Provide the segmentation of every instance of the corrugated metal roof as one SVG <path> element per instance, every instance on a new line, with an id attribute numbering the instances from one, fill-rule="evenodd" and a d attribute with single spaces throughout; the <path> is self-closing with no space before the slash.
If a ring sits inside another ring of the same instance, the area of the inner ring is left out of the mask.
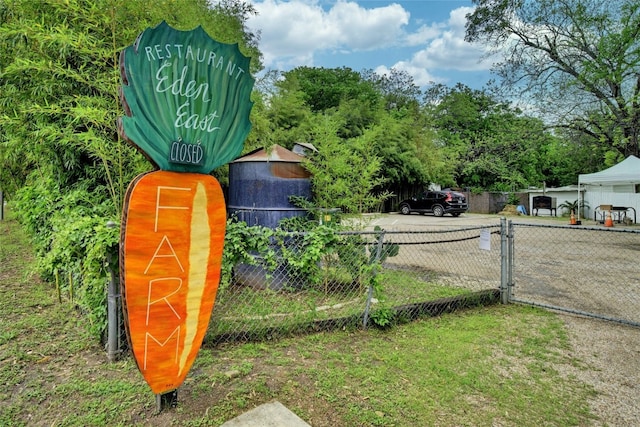
<path id="1" fill-rule="evenodd" d="M 280 162 L 299 163 L 303 161 L 304 157 L 293 152 L 279 145 L 275 144 L 268 151 L 263 148 L 255 150 L 233 161 L 232 163 L 241 162 Z"/>

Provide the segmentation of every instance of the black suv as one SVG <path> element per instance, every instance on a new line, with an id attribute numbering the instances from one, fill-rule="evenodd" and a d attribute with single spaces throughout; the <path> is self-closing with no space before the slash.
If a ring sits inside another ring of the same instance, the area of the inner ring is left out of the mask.
<path id="1" fill-rule="evenodd" d="M 448 213 L 455 217 L 468 210 L 468 205 L 465 196 L 461 193 L 450 190 L 444 190 L 442 191 L 426 191 L 409 199 L 402 201 L 399 206 L 401 213 L 407 215 L 413 212 L 426 213 L 432 213 L 436 216 L 440 217 Z"/>

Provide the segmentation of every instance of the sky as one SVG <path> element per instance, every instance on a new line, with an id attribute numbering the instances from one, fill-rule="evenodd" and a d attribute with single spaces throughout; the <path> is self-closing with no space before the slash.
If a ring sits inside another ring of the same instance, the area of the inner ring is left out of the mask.
<path id="1" fill-rule="evenodd" d="M 392 68 L 405 71 L 413 77 L 415 83 L 423 89 L 434 83 L 441 83 L 450 86 L 460 82 L 474 89 L 481 89 L 491 77 L 489 70 L 492 63 L 491 59 L 487 59 L 483 47 L 464 42 L 466 14 L 473 12 L 473 3 L 469 0 L 249 0 L 258 11 L 258 15 L 250 18 L 247 24 L 251 30 L 260 34 L 260 49 L 265 69 L 286 71 L 299 66 L 334 68 L 347 67 L 355 71 L 371 69 L 381 74 Z"/>

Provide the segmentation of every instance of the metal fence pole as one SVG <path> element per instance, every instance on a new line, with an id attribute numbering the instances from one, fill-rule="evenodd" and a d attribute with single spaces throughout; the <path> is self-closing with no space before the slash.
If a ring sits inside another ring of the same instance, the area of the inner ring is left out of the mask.
<path id="1" fill-rule="evenodd" d="M 501 273 L 500 292 L 501 302 L 506 305 L 509 301 L 508 291 L 509 273 L 509 260 L 508 237 L 507 222 L 505 217 L 500 218 L 501 253 Z"/>
<path id="2" fill-rule="evenodd" d="M 515 266 L 515 252 L 514 254 L 515 246 L 515 236 L 513 223 L 510 219 L 508 222 L 508 268 L 507 299 L 508 302 L 511 302 L 514 283 L 513 278 L 513 274 Z"/>
<path id="3" fill-rule="evenodd" d="M 363 328 L 367 327 L 371 304 L 373 297 L 374 288 L 372 279 L 369 285 L 367 298 L 363 320 Z M 374 265 L 380 261 L 384 242 L 384 238 L 385 232 L 383 231 L 378 234 L 377 238 L 376 253 L 375 258 L 371 264 Z M 375 277 L 378 272 L 374 269 L 371 274 Z"/>
<path id="4" fill-rule="evenodd" d="M 107 301 L 107 313 L 108 317 L 107 334 L 107 353 L 109 361 L 115 362 L 120 352 L 119 344 L 120 340 L 120 336 L 119 332 L 120 328 L 119 310 L 120 296 L 117 285 L 115 272 L 112 266 L 114 260 L 112 251 L 109 251 L 107 255 L 107 268 L 109 272 L 109 277 Z M 111 221 L 109 221 L 106 227 L 114 227 L 117 225 Z"/>
<path id="5" fill-rule="evenodd" d="M 2 191 L 0 189 L 0 220 L 4 220 L 4 196 Z"/>

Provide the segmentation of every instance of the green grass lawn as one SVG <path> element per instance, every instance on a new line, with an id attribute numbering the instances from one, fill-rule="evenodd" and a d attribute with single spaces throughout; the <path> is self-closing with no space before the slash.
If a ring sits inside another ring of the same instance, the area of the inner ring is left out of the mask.
<path id="1" fill-rule="evenodd" d="M 517 305 L 481 307 L 412 322 L 384 330 L 347 329 L 276 340 L 203 347 L 179 394 L 179 406 L 156 414 L 155 398 L 129 355 L 111 364 L 101 344 L 91 341 L 84 328 L 85 319 L 68 300 L 58 303 L 55 287 L 31 275 L 33 260 L 28 243 L 13 220 L 0 221 L 0 379 L 0 426 L 46 426 L 215 426 L 263 403 L 277 399 L 314 427 L 329 426 L 580 426 L 596 424 L 587 404 L 594 391 L 565 372 L 584 368 L 584 363 L 572 357 L 562 320 L 552 313 Z"/>
<path id="2" fill-rule="evenodd" d="M 334 319 L 362 318 L 365 309 L 367 297 L 367 287 L 361 284 L 349 284 L 343 291 L 325 292 L 321 289 L 282 290 L 256 289 L 245 286 L 231 286 L 224 290 L 218 297 L 214 319 L 210 327 L 208 336 L 212 337 L 244 331 L 257 335 L 270 328 L 279 328 L 285 331 L 294 331 L 312 322 Z M 380 273 L 380 281 L 384 289 L 384 307 L 392 307 L 410 302 L 426 302 L 448 297 L 470 294 L 467 290 L 439 284 L 432 280 L 428 281 L 422 280 L 410 271 L 386 269 Z M 377 299 L 370 309 L 374 311 L 382 305 Z"/>

